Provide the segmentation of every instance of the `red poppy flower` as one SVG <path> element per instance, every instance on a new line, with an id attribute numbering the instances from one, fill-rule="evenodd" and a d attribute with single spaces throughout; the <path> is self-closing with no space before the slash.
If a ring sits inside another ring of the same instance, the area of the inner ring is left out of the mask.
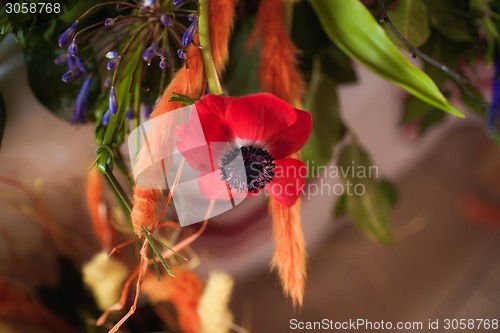
<path id="1" fill-rule="evenodd" d="M 177 127 L 178 142 L 177 147 L 190 166 L 206 176 L 200 184 L 202 192 L 210 194 L 211 182 L 224 181 L 233 193 L 258 194 L 264 189 L 279 202 L 288 207 L 294 204 L 305 184 L 306 172 L 305 163 L 289 156 L 301 149 L 310 136 L 312 128 L 312 119 L 309 113 L 294 108 L 274 95 L 263 93 L 259 93 L 239 98 L 213 95 L 205 96 L 195 104 L 196 112 L 191 113 L 190 121 Z M 243 164 L 232 164 L 236 157 L 242 158 Z M 202 132 L 198 129 L 201 122 Z"/>

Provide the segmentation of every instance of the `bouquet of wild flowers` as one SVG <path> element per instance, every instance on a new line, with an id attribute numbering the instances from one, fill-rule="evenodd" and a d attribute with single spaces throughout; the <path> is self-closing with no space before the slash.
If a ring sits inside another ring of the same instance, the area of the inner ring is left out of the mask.
<path id="1" fill-rule="evenodd" d="M 350 58 L 408 91 L 401 122 L 417 122 L 422 132 L 446 114 L 464 117 L 446 98 L 453 91 L 481 115 L 486 107 L 480 92 L 461 74 L 468 70 L 465 60 L 483 58 L 498 63 L 498 7 L 487 1 L 361 1 L 217 0 L 173 0 L 93 1 L 84 2 L 63 1 L 60 13 L 19 14 L 2 9 L 0 20 L 2 33 L 13 32 L 23 46 L 31 87 L 44 106 L 72 123 L 95 122 L 96 157 L 88 173 L 87 194 L 88 213 L 101 250 L 77 272 L 92 294 L 95 304 L 79 318 L 86 320 L 104 311 L 94 322 L 86 321 L 89 332 L 94 324 L 112 332 L 151 328 L 137 327 L 132 314 L 147 307 L 154 316 L 154 328 L 193 332 L 246 331 L 235 324 L 227 307 L 233 282 L 228 275 L 214 271 L 205 283 L 193 271 L 200 261 L 191 244 L 205 232 L 211 218 L 233 208 L 245 198 L 268 193 L 267 205 L 273 221 L 275 249 L 272 261 L 285 293 L 298 308 L 303 304 L 306 275 L 306 254 L 301 222 L 301 196 L 308 174 L 304 160 L 324 164 L 330 161 L 334 147 L 341 147 L 336 163 L 340 166 L 370 166 L 370 158 L 356 140 L 356 134 L 342 122 L 335 86 L 357 80 Z M 346 214 L 368 237 L 390 245 L 392 238 L 388 216 L 395 192 L 388 180 L 351 177 L 346 173 L 340 180 L 343 184 L 363 185 L 364 193 L 356 196 L 342 195 L 337 202 L 335 214 Z M 17 299 L 29 311 L 28 321 L 52 331 L 78 331 L 21 291 L 13 290 L 5 296 L 13 310 Z M 487 126 L 492 136 L 498 136 L 498 85 L 495 80 L 494 101 L 488 111 Z M 423 70 L 418 69 L 403 56 L 398 46 L 406 48 L 413 56 L 424 60 Z M 104 194 L 104 180 L 115 197 L 121 213 L 111 214 L 114 210 Z M 127 165 L 122 149 L 127 137 L 132 165 Z M 6 311 L 0 313 L 14 327 L 17 313 Z M 9 186 L 22 186 L 1 178 Z M 139 301 L 146 294 L 148 306 Z M 451 88 L 448 81 L 455 81 L 457 89 Z M 190 183 L 190 192 L 181 186 Z M 128 307 L 128 312 L 112 317 Z M 72 252 L 66 247 L 60 253 Z M 440 52 L 436 49 L 460 51 Z"/>

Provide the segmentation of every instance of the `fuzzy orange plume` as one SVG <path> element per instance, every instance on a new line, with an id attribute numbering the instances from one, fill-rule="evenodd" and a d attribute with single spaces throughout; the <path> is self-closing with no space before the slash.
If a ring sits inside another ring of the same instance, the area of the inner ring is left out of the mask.
<path id="1" fill-rule="evenodd" d="M 285 25 L 285 4 L 283 0 L 275 0 L 271 1 L 262 1 L 258 10 L 255 28 L 247 43 L 248 48 L 252 47 L 259 38 L 261 42 L 259 72 L 259 76 L 260 90 L 269 92 L 292 104 L 297 104 L 300 100 L 304 93 L 305 85 L 301 74 L 296 66 L 297 62 L 296 57 L 298 52 L 287 32 Z"/>
<path id="2" fill-rule="evenodd" d="M 262 1 L 258 10 L 255 28 L 247 43 L 248 48 L 252 47 L 257 39 L 261 40 L 259 72 L 259 81 L 260 89 L 273 94 L 293 105 L 298 106 L 304 93 L 305 85 L 302 76 L 296 66 L 297 62 L 296 57 L 298 52 L 289 36 L 285 26 L 285 2 L 281 0 Z M 273 229 L 275 244 L 275 251 L 272 262 L 272 267 L 277 270 L 285 293 L 291 297 L 294 306 L 302 306 L 303 300 L 306 276 L 306 256 L 305 243 L 300 217 L 301 205 L 300 199 L 290 208 L 285 207 L 271 198 L 269 204 L 269 208 L 273 221 Z"/>
<path id="3" fill-rule="evenodd" d="M 292 298 L 294 306 L 302 306 L 306 276 L 306 255 L 305 242 L 301 224 L 301 218 L 300 214 L 301 206 L 300 198 L 292 207 L 288 208 L 271 199 L 269 204 L 269 208 L 273 221 L 273 229 L 275 248 L 272 264 L 273 269 L 276 269 L 281 280 L 285 293 Z"/>
<path id="4" fill-rule="evenodd" d="M 218 74 L 221 74 L 227 62 L 229 53 L 228 46 L 230 34 L 233 27 L 235 12 L 235 6 L 238 0 L 211 0 L 209 3 L 209 18 L 210 34 L 212 53 L 214 64 Z"/>
<path id="5" fill-rule="evenodd" d="M 109 222 L 109 213 L 107 210 L 107 206 L 103 196 L 103 182 L 102 176 L 96 168 L 92 168 L 89 172 L 86 184 L 86 196 L 87 208 L 95 234 L 103 250 L 107 251 L 111 250 L 116 234 L 114 229 Z"/>
<path id="6" fill-rule="evenodd" d="M 154 228 L 157 221 L 157 202 L 161 195 L 161 191 L 149 189 L 145 189 L 136 185 L 134 193 L 134 205 L 131 214 L 135 235 L 141 235 L 143 228 L 150 230 Z"/>
<path id="7" fill-rule="evenodd" d="M 162 276 L 160 282 L 154 274 L 147 275 L 143 286 L 143 290 L 153 304 L 165 301 L 171 302 L 176 308 L 178 315 L 178 321 L 183 333 L 198 333 L 200 328 L 200 320 L 197 311 L 198 304 L 203 290 L 203 284 L 199 277 L 192 271 L 188 269 L 180 267 L 173 268 L 175 278 L 167 275 Z M 171 319 L 167 316 L 166 321 Z M 159 313 L 161 315 L 160 309 L 157 309 Z"/>

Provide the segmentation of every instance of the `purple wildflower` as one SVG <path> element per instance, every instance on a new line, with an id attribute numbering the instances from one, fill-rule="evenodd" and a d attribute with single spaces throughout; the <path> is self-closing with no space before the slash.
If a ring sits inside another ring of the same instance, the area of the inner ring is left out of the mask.
<path id="1" fill-rule="evenodd" d="M 110 90 L 109 99 L 109 108 L 110 112 L 114 115 L 117 113 L 118 109 L 117 98 L 115 88 L 113 85 Z"/>
<path id="2" fill-rule="evenodd" d="M 58 43 L 60 47 L 64 47 L 69 45 L 71 41 L 72 40 L 76 30 L 78 23 L 79 23 L 77 19 L 76 21 L 72 23 L 70 27 L 65 30 L 60 36 L 58 40 Z"/>
<path id="3" fill-rule="evenodd" d="M 81 123 L 85 122 L 84 115 L 85 112 L 92 79 L 90 74 L 85 80 L 78 94 L 76 101 L 74 105 L 73 113 L 73 117 L 71 118 L 70 122 L 75 123 Z"/>
<path id="4" fill-rule="evenodd" d="M 198 18 L 194 18 L 192 22 L 188 28 L 186 30 L 182 38 L 182 42 L 183 46 L 187 46 L 193 42 L 195 34 L 196 34 L 198 27 Z"/>

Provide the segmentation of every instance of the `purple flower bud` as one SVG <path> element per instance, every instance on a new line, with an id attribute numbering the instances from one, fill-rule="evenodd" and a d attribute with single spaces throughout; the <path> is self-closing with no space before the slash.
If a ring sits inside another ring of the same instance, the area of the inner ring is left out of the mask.
<path id="1" fill-rule="evenodd" d="M 72 23 L 70 27 L 65 30 L 60 36 L 58 40 L 58 43 L 60 47 L 64 47 L 69 45 L 71 41 L 72 40 L 76 30 L 78 23 L 79 23 L 77 19 L 76 21 Z"/>
<path id="2" fill-rule="evenodd" d="M 152 6 L 156 4 L 156 0 L 142 0 L 141 3 L 142 6 L 147 7 Z"/>
<path id="3" fill-rule="evenodd" d="M 92 78 L 89 74 L 85 80 L 78 94 L 74 107 L 73 111 L 73 115 L 70 122 L 75 123 L 81 123 L 85 122 L 84 115 L 85 112 L 92 79 Z"/>
<path id="4" fill-rule="evenodd" d="M 187 52 L 183 49 L 179 49 L 177 52 L 178 57 L 181 59 L 186 60 L 187 58 Z"/>
<path id="5" fill-rule="evenodd" d="M 156 52 L 156 55 L 160 57 L 161 58 L 163 58 L 167 56 L 166 51 L 162 48 L 158 48 Z"/>
<path id="6" fill-rule="evenodd" d="M 157 45 L 156 43 L 152 43 L 150 47 L 149 47 L 143 51 L 142 56 L 143 60 L 150 65 L 151 62 L 156 53 L 157 49 Z"/>
<path id="7" fill-rule="evenodd" d="M 77 57 L 78 55 L 78 47 L 75 40 L 73 39 L 71 43 L 68 48 L 68 53 L 73 57 Z"/>
<path id="8" fill-rule="evenodd" d="M 163 14 L 160 16 L 160 20 L 162 24 L 166 27 L 172 27 L 174 26 L 174 22 L 173 17 L 171 14 Z"/>
<path id="9" fill-rule="evenodd" d="M 102 124 L 105 126 L 107 126 L 109 122 L 111 114 L 110 110 L 108 109 L 103 115 L 102 120 Z"/>
<path id="10" fill-rule="evenodd" d="M 110 90 L 109 101 L 109 108 L 110 112 L 114 115 L 116 114 L 118 110 L 117 99 L 115 88 L 113 85 Z"/>
<path id="11" fill-rule="evenodd" d="M 152 106 L 148 104 L 149 105 L 144 105 L 143 103 L 143 108 L 145 117 L 148 118 L 149 118 L 150 115 L 153 110 L 153 107 Z"/>
<path id="12" fill-rule="evenodd" d="M 104 23 L 105 26 L 108 27 L 112 26 L 116 23 L 117 19 L 115 18 L 107 18 Z"/>
<path id="13" fill-rule="evenodd" d="M 131 120 L 135 118 L 135 114 L 133 110 L 128 110 L 126 114 L 126 118 L 129 120 Z"/>
<path id="14" fill-rule="evenodd" d="M 167 68 L 167 59 L 163 57 L 164 58 L 161 58 L 159 65 L 160 69 L 164 69 Z"/>
<path id="15" fill-rule="evenodd" d="M 173 5 L 176 6 L 180 6 L 178 5 L 182 4 L 183 0 L 173 0 Z"/>
<path id="16" fill-rule="evenodd" d="M 112 59 L 109 62 L 108 60 L 107 67 L 106 65 L 107 70 L 111 71 L 115 70 L 119 63 L 121 59 L 119 56 L 118 58 Z"/>
<path id="17" fill-rule="evenodd" d="M 85 73 L 85 68 L 81 59 L 78 56 L 74 58 L 73 57 L 69 57 L 67 58 L 68 68 L 69 70 L 74 71 L 75 76 L 73 77 L 76 79 L 80 79 L 78 78 L 82 77 L 82 73 Z"/>
<path id="18" fill-rule="evenodd" d="M 183 46 L 187 46 L 193 42 L 194 37 L 196 33 L 198 26 L 198 20 L 199 19 L 195 18 L 190 25 L 186 30 L 182 38 L 182 42 Z"/>
<path id="19" fill-rule="evenodd" d="M 75 72 L 73 71 L 69 71 L 65 73 L 64 73 L 62 77 L 62 81 L 66 83 L 72 82 L 75 77 Z"/>
<path id="20" fill-rule="evenodd" d="M 114 59 L 118 57 L 118 53 L 115 51 L 110 51 L 106 53 L 105 57 L 109 59 Z"/>
<path id="21" fill-rule="evenodd" d="M 193 13 L 192 13 L 188 15 L 188 20 L 192 22 L 195 20 L 193 19 L 197 19 L 197 16 Z"/>
<path id="22" fill-rule="evenodd" d="M 59 55 L 59 56 L 55 58 L 54 63 L 57 65 L 61 65 L 65 63 L 66 63 L 67 59 L 67 55 L 66 54 L 63 54 Z"/>

